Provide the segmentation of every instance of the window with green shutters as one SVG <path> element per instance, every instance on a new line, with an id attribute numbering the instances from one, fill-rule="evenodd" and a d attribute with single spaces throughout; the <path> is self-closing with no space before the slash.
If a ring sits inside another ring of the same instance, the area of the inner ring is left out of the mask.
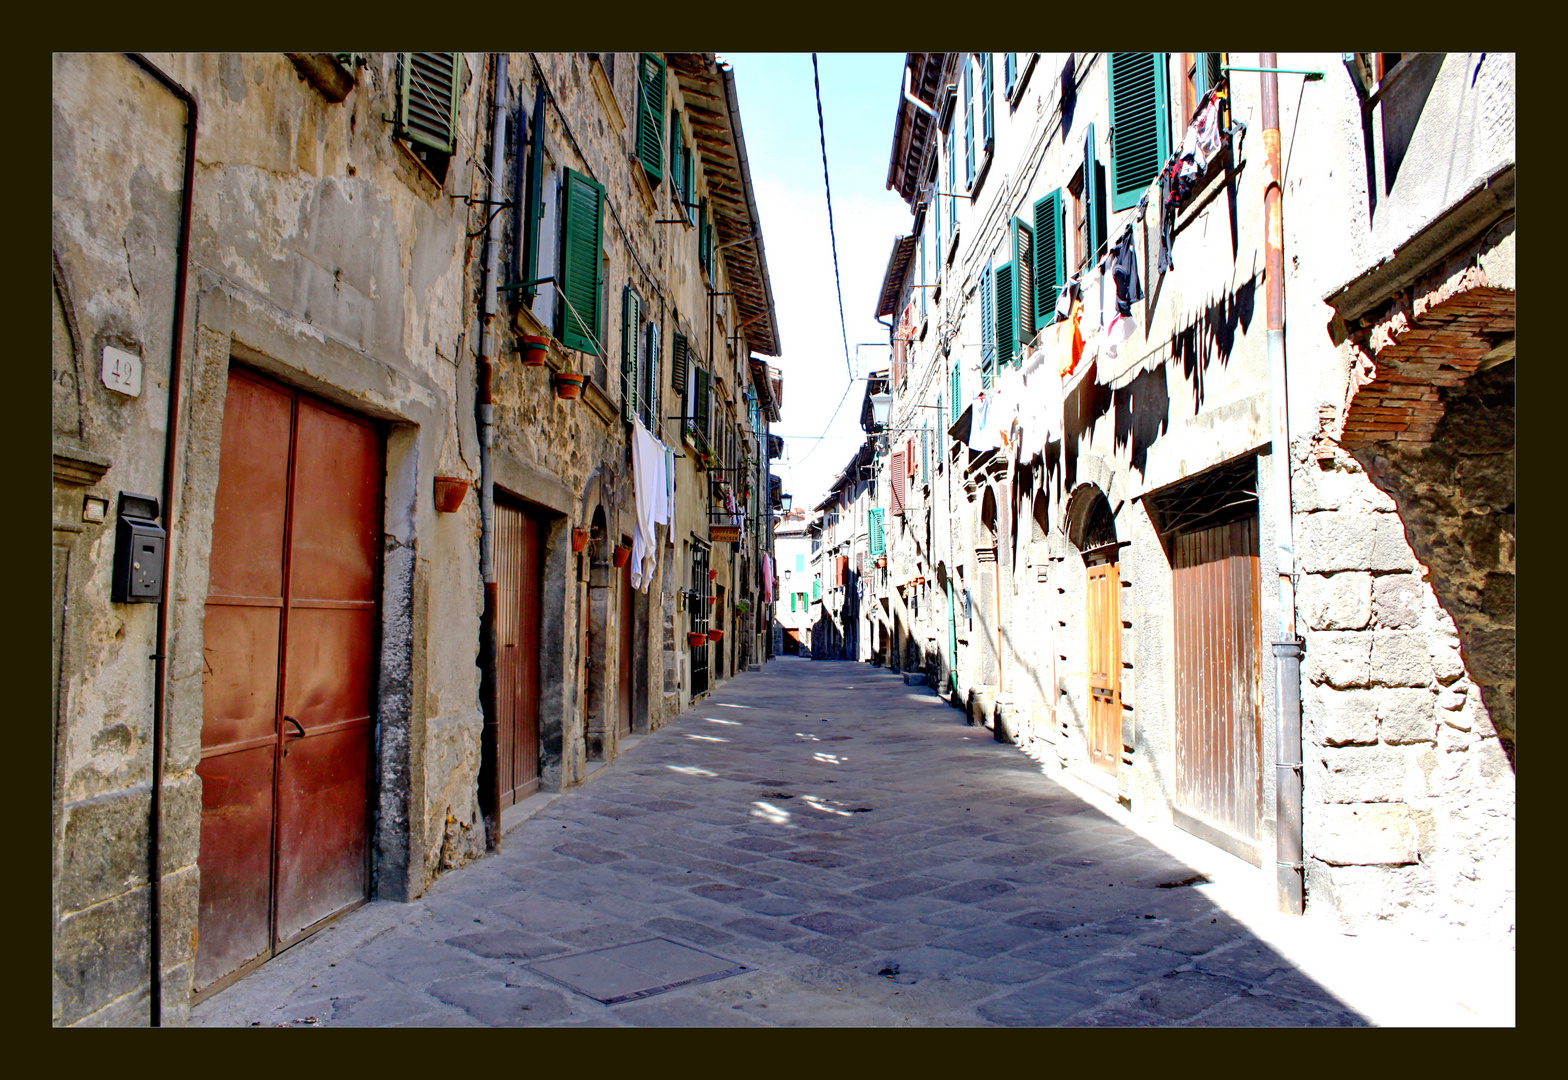
<path id="1" fill-rule="evenodd" d="M 884 516 L 886 508 L 874 507 L 869 509 L 868 518 L 869 548 L 873 556 L 882 555 L 885 551 Z"/>
<path id="2" fill-rule="evenodd" d="M 983 118 L 983 135 L 982 152 L 988 158 L 994 147 L 994 100 L 993 53 L 987 52 L 982 54 L 981 67 L 981 98 Z"/>
<path id="3" fill-rule="evenodd" d="M 981 307 L 981 363 L 981 389 L 989 389 L 994 385 L 996 369 L 997 349 L 994 285 L 994 274 L 992 266 L 988 261 L 982 272 L 979 284 Z"/>
<path id="4" fill-rule="evenodd" d="M 601 298 L 601 261 L 604 190 L 594 179 L 564 168 L 562 247 L 559 278 L 561 303 L 557 313 L 557 336 L 565 346 L 602 356 L 604 352 L 600 339 L 602 321 Z"/>
<path id="5" fill-rule="evenodd" d="M 922 321 L 927 318 L 927 295 L 928 291 L 925 287 L 927 283 L 927 274 L 925 229 L 922 225 L 919 242 L 920 284 L 920 309 Z"/>
<path id="6" fill-rule="evenodd" d="M 529 122 L 526 168 L 522 158 L 522 145 L 519 139 L 518 175 L 522 186 L 517 244 L 516 281 L 533 283 L 524 285 L 521 294 L 522 302 L 531 305 L 536 297 L 540 247 L 540 223 L 543 216 L 544 116 L 544 88 L 541 84 L 536 91 L 534 107 Z"/>
<path id="7" fill-rule="evenodd" d="M 677 332 L 672 336 L 672 372 L 671 385 L 674 390 L 682 392 L 686 390 L 689 359 L 689 344 L 685 335 Z"/>
<path id="8" fill-rule="evenodd" d="M 1083 204 L 1087 237 L 1086 262 L 1091 266 L 1097 263 L 1107 244 L 1107 215 L 1104 170 L 1097 160 L 1094 127 L 1092 123 L 1087 125 L 1086 132 L 1083 171 Z M 1136 196 L 1129 205 L 1136 205 Z"/>
<path id="9" fill-rule="evenodd" d="M 804 573 L 805 567 L 805 555 L 802 553 L 797 553 L 796 558 L 796 566 L 795 568 L 797 573 Z"/>
<path id="10" fill-rule="evenodd" d="M 812 599 L 816 600 L 820 599 L 821 593 L 821 579 L 819 577 L 813 580 L 812 591 Z"/>
<path id="11" fill-rule="evenodd" d="M 1004 92 L 1010 99 L 1016 86 L 1018 69 L 1017 53 L 1005 53 L 1004 58 Z"/>
<path id="12" fill-rule="evenodd" d="M 640 347 L 641 343 L 641 301 L 637 293 L 628 285 L 623 288 L 621 378 L 620 384 L 623 419 L 628 423 L 639 413 L 638 400 L 641 383 Z"/>
<path id="13" fill-rule="evenodd" d="M 961 394 L 961 369 L 959 364 L 955 359 L 952 364 L 950 376 L 950 389 L 952 406 L 955 417 L 960 413 L 963 402 Z"/>
<path id="14" fill-rule="evenodd" d="M 683 131 L 678 112 L 673 107 L 669 113 L 669 160 L 674 208 L 678 214 L 689 219 L 684 203 L 687 197 L 687 190 L 684 180 L 684 160 L 685 152 Z"/>
<path id="15" fill-rule="evenodd" d="M 639 393 L 639 409 L 644 425 L 651 432 L 657 432 L 662 418 L 661 410 L 662 386 L 660 371 L 660 325 L 655 319 L 645 323 L 643 341 L 640 358 L 642 367 L 641 389 Z"/>
<path id="16" fill-rule="evenodd" d="M 1015 318 L 1009 330 L 1015 337 L 1014 357 L 1016 363 L 1022 365 L 1021 349 L 1033 339 L 1036 324 L 1033 279 L 1033 250 L 1034 232 L 1030 225 L 1016 216 L 1011 223 L 1011 234 L 1013 259 L 1012 304 Z"/>
<path id="17" fill-rule="evenodd" d="M 692 403 L 693 430 L 703 439 L 705 445 L 710 439 L 710 377 L 706 369 L 698 365 L 694 370 Z"/>
<path id="18" fill-rule="evenodd" d="M 994 324 L 996 336 L 995 369 L 998 370 L 1013 363 L 1017 354 L 1017 323 L 1015 299 L 1014 264 L 1009 262 L 996 267 L 993 276 L 995 293 L 994 306 Z"/>
<path id="19" fill-rule="evenodd" d="M 711 244 L 712 232 L 708 219 L 708 199 L 704 197 L 699 200 L 698 219 L 698 254 L 700 267 L 711 276 L 712 272 L 711 261 Z"/>
<path id="20" fill-rule="evenodd" d="M 952 125 L 947 134 L 947 192 L 956 193 L 956 125 Z M 956 199 L 950 199 L 948 203 L 949 223 L 947 238 L 949 242 L 956 231 L 957 218 Z"/>
<path id="21" fill-rule="evenodd" d="M 455 151 L 461 83 L 462 60 L 460 53 L 398 53 L 398 111 L 396 132 L 398 137 L 415 144 L 448 155 Z"/>
<path id="22" fill-rule="evenodd" d="M 1111 122 L 1114 138 L 1111 166 L 1111 210 L 1118 211 L 1136 205 L 1143 192 L 1157 176 L 1170 151 L 1168 85 L 1166 57 L 1164 53 L 1111 53 L 1108 66 Z"/>
<path id="23" fill-rule="evenodd" d="M 791 605 L 790 609 L 792 613 L 797 611 L 797 602 L 800 594 L 793 592 L 791 594 Z"/>
<path id="24" fill-rule="evenodd" d="M 642 53 L 639 62 L 637 125 L 637 158 L 652 185 L 658 185 L 663 177 L 663 131 L 666 65 L 664 61 L 653 54 Z"/>
<path id="25" fill-rule="evenodd" d="M 976 172 L 976 163 L 973 114 L 973 65 L 971 59 L 966 58 L 963 75 L 964 131 L 966 167 L 966 191 L 973 186 Z"/>
<path id="26" fill-rule="evenodd" d="M 1066 280 L 1065 232 L 1063 228 L 1062 189 L 1055 189 L 1034 204 L 1034 233 L 1032 243 L 1034 254 L 1033 283 L 1035 287 L 1035 331 L 1055 321 L 1057 297 Z"/>

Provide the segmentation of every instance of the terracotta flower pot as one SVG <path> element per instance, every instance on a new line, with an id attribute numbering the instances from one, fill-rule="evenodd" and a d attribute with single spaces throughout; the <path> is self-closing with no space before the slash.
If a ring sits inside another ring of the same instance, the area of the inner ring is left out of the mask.
<path id="1" fill-rule="evenodd" d="M 434 481 L 434 499 L 437 510 L 443 513 L 450 513 L 456 511 L 464 501 L 469 485 L 469 481 L 461 478 L 444 476 L 435 476 Z"/>
<path id="2" fill-rule="evenodd" d="M 555 376 L 555 384 L 557 396 L 563 399 L 574 399 L 578 397 L 587 379 L 585 374 L 573 372 L 558 372 Z"/>
<path id="3" fill-rule="evenodd" d="M 699 632 L 691 632 L 687 634 L 688 646 L 695 647 L 705 643 L 707 639 L 707 635 Z"/>
<path id="4" fill-rule="evenodd" d="M 708 575 L 710 580 L 716 580 L 718 574 L 718 570 L 709 570 Z"/>
<path id="5" fill-rule="evenodd" d="M 719 629 L 710 629 L 707 633 L 707 640 L 715 642 L 722 640 L 724 631 Z"/>
<path id="6" fill-rule="evenodd" d="M 624 567 L 627 563 L 631 555 L 631 548 L 621 545 L 617 545 L 612 556 L 614 566 L 618 568 Z"/>
<path id="7" fill-rule="evenodd" d="M 717 596 L 710 596 L 706 599 L 709 606 L 713 606 L 716 602 Z"/>
<path id="8" fill-rule="evenodd" d="M 589 530 L 585 528 L 574 528 L 572 531 L 572 551 L 581 553 L 586 548 L 589 536 Z"/>
<path id="9" fill-rule="evenodd" d="M 523 345 L 521 356 L 521 362 L 528 366 L 541 366 L 545 364 L 549 337 L 541 335 L 525 335 L 522 339 Z"/>
<path id="10" fill-rule="evenodd" d="M 876 561 L 875 565 L 879 568 L 882 568 L 886 566 L 886 557 L 879 557 Z"/>

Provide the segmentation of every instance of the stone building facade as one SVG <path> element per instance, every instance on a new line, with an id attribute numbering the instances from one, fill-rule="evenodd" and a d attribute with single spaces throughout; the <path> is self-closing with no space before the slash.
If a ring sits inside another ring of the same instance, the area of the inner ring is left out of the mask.
<path id="1" fill-rule="evenodd" d="M 182 1024 L 194 996 L 215 991 L 368 898 L 406 899 L 502 842 L 510 808 L 532 791 L 569 787 L 619 751 L 624 732 L 655 729 L 703 693 L 691 671 L 708 660 L 709 684 L 769 656 L 760 567 L 772 544 L 766 452 L 781 393 L 776 325 L 731 74 L 709 54 L 58 54 L 53 59 L 53 1020 L 56 1025 Z M 651 582 L 634 590 L 615 551 L 636 532 L 632 440 L 638 419 L 676 456 L 672 520 L 653 528 Z M 722 641 L 685 644 L 696 595 L 716 597 L 700 621 L 726 629 Z M 563 370 L 588 376 L 576 399 L 557 390 Z M 717 572 L 696 587 L 691 550 Z M 574 325 L 561 316 L 571 300 L 592 310 Z M 538 665 L 508 664 L 520 644 Z"/>
<path id="2" fill-rule="evenodd" d="M 882 663 L 929 672 L 958 708 L 1054 767 L 1070 768 L 1148 820 L 1171 822 L 1258 866 L 1258 888 L 1275 891 L 1279 832 L 1300 828 L 1302 854 L 1284 861 L 1312 907 L 1361 927 L 1388 920 L 1429 932 L 1511 936 L 1514 868 L 1513 547 L 1513 57 L 1495 54 L 1046 54 L 909 54 L 888 179 L 914 211 L 911 232 L 893 243 L 878 310 L 892 329 L 891 411 L 876 464 L 888 526 L 886 571 L 868 582 L 899 645 Z M 1129 245 L 1137 260 L 1130 333 L 1101 334 L 1104 287 L 1115 297 L 1112 257 Z M 1275 801 L 1294 771 L 1287 719 L 1300 689 L 1302 819 Z M 1160 175 L 1201 132 L 1218 146 L 1196 156 L 1168 213 Z M 1282 202 L 1282 273 L 1268 281 L 1270 186 Z M 1084 306 L 1081 355 L 1055 312 Z M 1278 139 L 1281 184 L 1270 185 L 1270 140 Z M 1265 123 L 1269 79 L 1277 86 L 1275 130 Z"/>

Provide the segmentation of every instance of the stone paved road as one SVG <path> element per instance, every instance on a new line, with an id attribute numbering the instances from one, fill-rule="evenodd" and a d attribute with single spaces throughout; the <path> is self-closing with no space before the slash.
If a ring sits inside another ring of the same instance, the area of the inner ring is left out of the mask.
<path id="1" fill-rule="evenodd" d="M 506 834 L 500 854 L 444 877 L 416 904 L 371 903 L 194 1009 L 193 1026 L 941 1026 L 1362 1025 L 1367 1022 L 1191 886 L 1164 887 L 1196 872 L 1041 773 L 1039 766 L 895 674 L 862 665 L 781 658 L 738 679 Z M 529 969 L 541 960 L 656 937 L 695 946 L 750 970 L 615 1005 L 603 1005 Z"/>

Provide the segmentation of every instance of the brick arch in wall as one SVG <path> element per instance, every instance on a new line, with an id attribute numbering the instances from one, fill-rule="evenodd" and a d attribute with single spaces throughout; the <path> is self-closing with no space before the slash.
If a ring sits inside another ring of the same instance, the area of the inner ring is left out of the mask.
<path id="1" fill-rule="evenodd" d="M 1333 455 L 1335 441 L 1355 458 L 1371 480 L 1394 500 L 1406 537 L 1443 608 L 1454 620 L 1466 669 L 1479 690 L 1510 764 L 1515 757 L 1515 455 L 1514 372 L 1515 291 L 1488 283 L 1482 267 L 1471 266 L 1423 293 L 1401 293 L 1369 324 L 1350 336 L 1356 357 L 1339 439 L 1323 429 L 1313 441 L 1319 459 Z"/>

